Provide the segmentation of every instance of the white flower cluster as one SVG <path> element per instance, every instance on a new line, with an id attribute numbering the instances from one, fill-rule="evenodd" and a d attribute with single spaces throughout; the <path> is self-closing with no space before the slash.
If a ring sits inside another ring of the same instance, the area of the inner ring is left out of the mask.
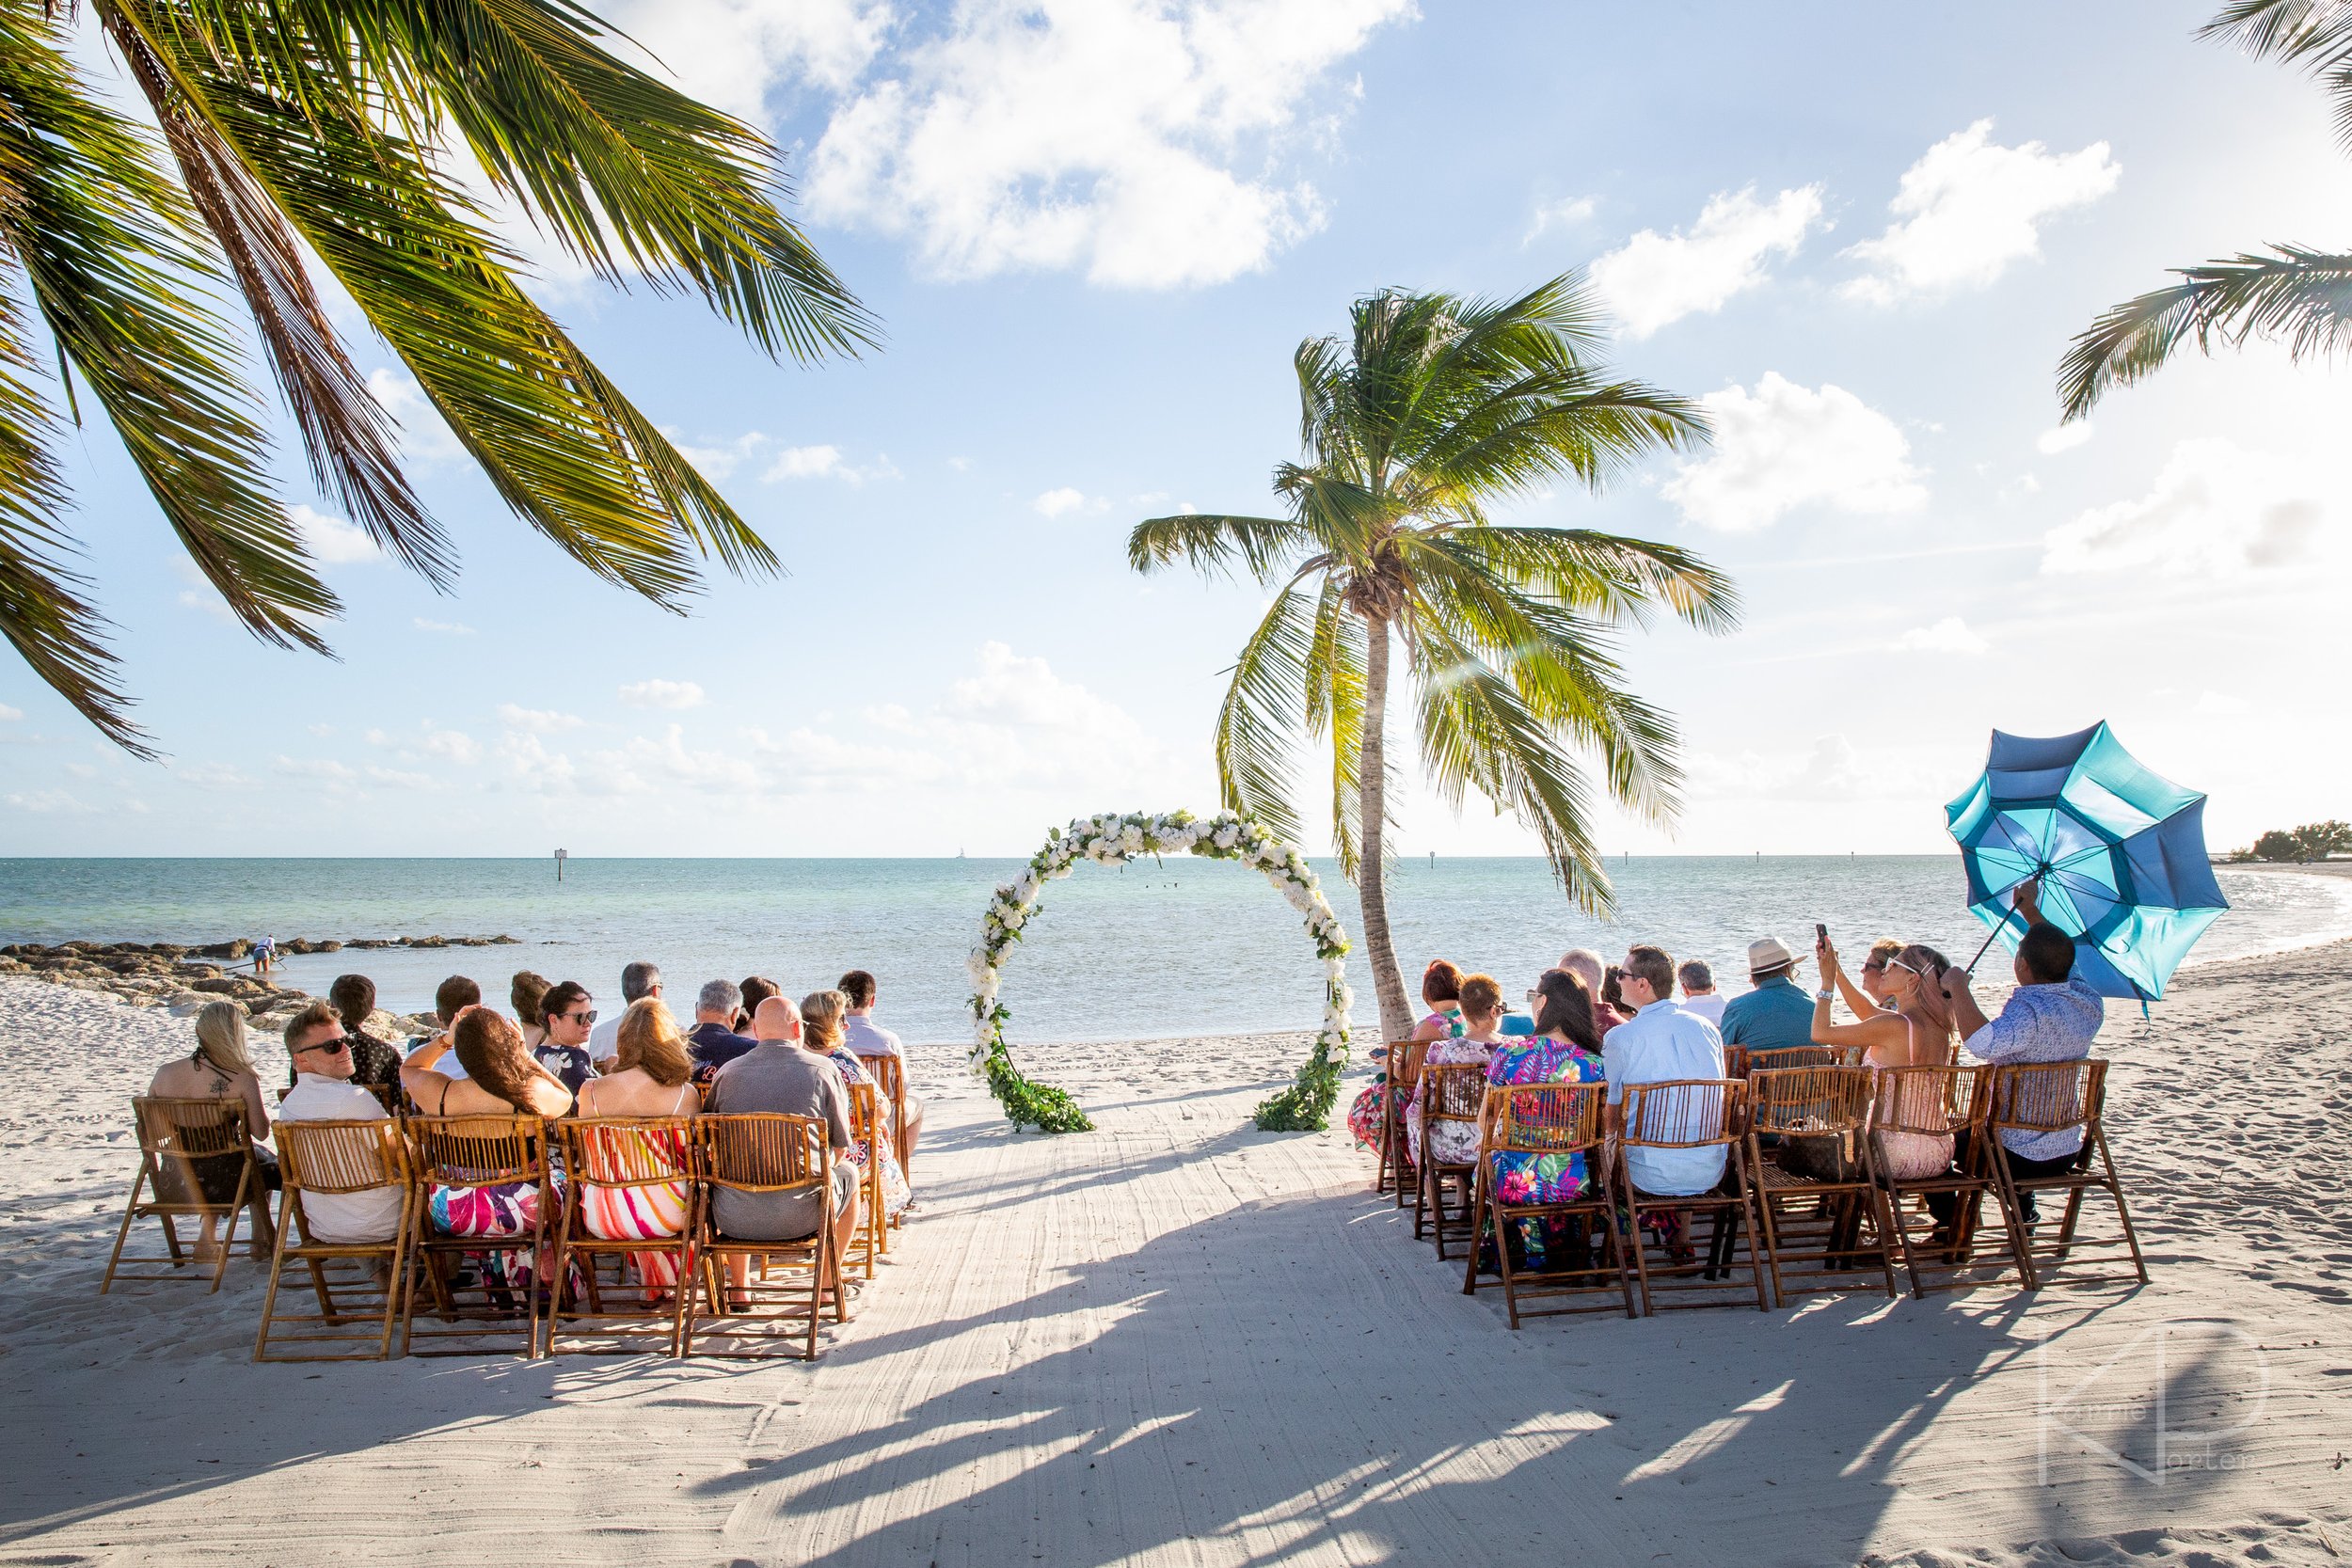
<path id="1" fill-rule="evenodd" d="M 971 1069 L 985 1080 L 987 1060 L 1000 1046 L 1008 1012 L 998 1000 L 1004 958 L 1037 911 L 1037 898 L 1045 882 L 1067 877 L 1080 859 L 1115 866 L 1137 857 L 1184 853 L 1239 862 L 1263 873 L 1303 919 L 1326 969 L 1327 1001 L 1318 1044 L 1342 1053 L 1349 1037 L 1352 993 L 1343 975 L 1348 941 L 1305 857 L 1261 824 L 1229 812 L 1203 820 L 1183 812 L 1166 816 L 1105 814 L 1074 820 L 1051 835 L 1015 881 L 998 886 L 983 918 L 980 940 L 966 964 L 976 989 L 969 1004 L 975 1020 Z"/>

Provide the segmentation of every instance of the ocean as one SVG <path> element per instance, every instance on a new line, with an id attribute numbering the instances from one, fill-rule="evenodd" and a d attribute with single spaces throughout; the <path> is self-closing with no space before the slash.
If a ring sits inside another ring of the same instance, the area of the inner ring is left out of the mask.
<path id="1" fill-rule="evenodd" d="M 512 934 L 523 945 L 290 957 L 279 978 L 318 994 L 348 968 L 371 974 L 388 1008 L 423 1011 L 445 975 L 471 974 L 499 1007 L 515 970 L 585 982 L 603 1007 L 618 1006 L 620 967 L 641 958 L 660 963 L 681 1018 L 704 979 L 768 974 L 797 995 L 865 967 L 882 983 L 881 1020 L 915 1043 L 965 1040 L 966 959 L 992 889 L 1019 872 L 1018 860 L 574 860 L 558 884 L 549 860 L 0 860 L 0 941 L 53 942 L 76 938 L 198 943 L 268 933 L 281 939 Z M 1709 961 L 1725 990 L 1742 989 L 1746 942 L 1767 932 L 1805 952 L 1818 920 L 1853 955 L 1881 934 L 1925 941 L 1963 963 L 1984 937 L 1964 908 L 1957 857 L 1632 858 L 1610 863 L 1620 903 L 1610 923 L 1576 911 L 1534 858 L 1407 860 L 1391 871 L 1391 911 L 1408 984 L 1433 957 L 1495 974 L 1514 1000 L 1565 949 L 1583 944 L 1614 956 L 1637 940 Z M 1294 913 L 1259 876 L 1232 864 L 1184 858 L 1112 870 L 1087 864 L 1048 889 L 1041 914 L 1005 969 L 1010 1040 L 1102 1040 L 1311 1028 L 1320 1017 L 1319 966 Z M 2233 909 L 2208 932 L 2192 964 L 2352 936 L 2352 879 L 2221 870 Z M 1354 893 L 1329 862 L 1315 864 L 1350 935 L 1360 924 Z M 1377 1026 L 1369 973 L 1351 957 L 1359 1039 Z"/>

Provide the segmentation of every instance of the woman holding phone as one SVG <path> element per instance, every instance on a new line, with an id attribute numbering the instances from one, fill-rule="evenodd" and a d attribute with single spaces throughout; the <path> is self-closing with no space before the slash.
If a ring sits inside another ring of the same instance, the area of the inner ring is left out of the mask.
<path id="1" fill-rule="evenodd" d="M 1836 948 L 1823 927 L 1818 927 L 1817 958 L 1820 973 L 1811 1034 L 1818 1045 L 1862 1045 L 1866 1064 L 1878 1068 L 1950 1065 L 1955 1044 L 1952 1007 L 1941 990 L 1941 977 L 1949 965 L 1936 950 L 1913 942 L 1888 960 L 1883 987 L 1895 1006 L 1848 1025 L 1832 1022 L 1832 1005 L 1842 974 Z M 1922 1180 L 1949 1166 L 1955 1144 L 1951 1135 L 1887 1132 L 1877 1134 L 1889 1169 L 1883 1173 L 1897 1180 Z M 1883 1101 L 1878 1109 L 1882 1119 L 1893 1119 L 1901 1108 Z"/>

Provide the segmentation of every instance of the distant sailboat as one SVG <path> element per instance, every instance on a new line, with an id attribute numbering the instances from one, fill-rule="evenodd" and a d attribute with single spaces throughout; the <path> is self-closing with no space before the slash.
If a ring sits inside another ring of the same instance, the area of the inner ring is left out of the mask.
<path id="1" fill-rule="evenodd" d="M 960 847 L 958 854 L 956 858 L 960 861 L 964 860 L 967 858 L 963 848 Z"/>

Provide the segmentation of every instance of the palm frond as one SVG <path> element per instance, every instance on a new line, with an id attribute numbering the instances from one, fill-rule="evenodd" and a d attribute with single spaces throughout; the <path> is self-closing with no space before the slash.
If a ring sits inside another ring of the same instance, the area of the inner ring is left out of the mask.
<path id="1" fill-rule="evenodd" d="M 1449 547 L 1501 579 L 1607 622 L 1625 621 L 1645 626 L 1650 604 L 1662 601 L 1677 618 L 1703 631 L 1721 634 L 1738 626 L 1741 606 L 1736 583 L 1694 553 L 1676 546 L 1591 531 L 1504 525 L 1453 529 L 1440 534 Z"/>
<path id="2" fill-rule="evenodd" d="M 1289 780 L 1295 757 L 1294 740 L 1302 721 L 1307 662 L 1312 636 L 1311 594 L 1298 578 L 1282 587 L 1232 669 L 1228 691 L 1220 705 L 1216 726 L 1216 754 L 1223 805 L 1257 817 L 1286 839 L 1296 839 L 1300 830 L 1299 814 L 1291 798 Z"/>
<path id="3" fill-rule="evenodd" d="M 1144 520 L 1132 530 L 1127 547 L 1133 570 L 1145 575 L 1172 562 L 1180 556 L 1201 574 L 1230 576 L 1237 560 L 1253 578 L 1267 583 L 1290 568 L 1289 557 L 1298 548 L 1314 543 L 1305 529 L 1295 520 L 1221 515 L 1184 514 Z"/>
<path id="4" fill-rule="evenodd" d="M 2237 43 L 2254 56 L 2302 66 L 2327 87 L 2335 104 L 2338 140 L 2348 150 L 2352 150 L 2352 4 L 2344 0 L 2232 0 L 2198 36 Z"/>
<path id="5" fill-rule="evenodd" d="M 2075 340 L 2058 370 L 2058 391 L 2065 420 L 2082 418 L 2111 387 L 2135 384 L 2152 374 L 2192 340 L 2201 352 L 2210 353 L 2216 341 L 2235 348 L 2250 338 L 2282 341 L 2296 361 L 2352 349 L 2352 257 L 2279 245 L 2268 255 L 2249 254 L 2179 271 L 2183 283 L 2139 296 L 2107 311 Z"/>

